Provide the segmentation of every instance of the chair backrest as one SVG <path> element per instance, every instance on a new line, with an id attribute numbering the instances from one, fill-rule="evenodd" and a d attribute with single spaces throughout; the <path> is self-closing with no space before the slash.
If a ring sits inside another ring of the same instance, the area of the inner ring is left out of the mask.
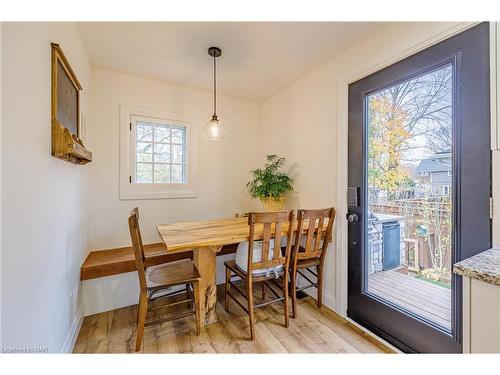
<path id="1" fill-rule="evenodd" d="M 143 245 L 139 224 L 139 214 L 137 206 L 131 212 L 128 220 L 130 233 L 133 247 L 136 266 L 138 273 L 139 278 L 139 282 L 141 290 L 147 290 L 147 285 L 145 272 L 146 266 L 146 262 Z"/>
<path id="2" fill-rule="evenodd" d="M 249 236 L 247 273 L 250 279 L 254 270 L 265 269 L 282 265 L 287 269 L 289 262 L 291 250 L 294 221 L 294 210 L 289 211 L 250 213 L 248 214 Z M 254 242 L 262 240 L 262 248 L 261 259 L 258 263 L 253 261 Z M 280 244 L 281 242 L 282 232 L 287 226 L 287 237 L 288 235 L 286 250 L 284 255 L 282 255 Z M 269 256 L 271 240 L 274 240 L 274 246 L 272 258 Z M 262 225 L 262 239 L 257 234 L 256 227 Z"/>
<path id="3" fill-rule="evenodd" d="M 299 209 L 297 216 L 298 220 L 297 231 L 291 257 L 294 263 L 295 262 L 300 259 L 307 259 L 319 257 L 323 260 L 332 235 L 332 229 L 335 218 L 335 209 L 331 208 L 315 210 L 309 210 Z M 301 236 L 298 234 L 303 232 L 306 222 L 308 225 L 305 236 L 305 244 L 301 247 Z M 328 220 L 326 230 L 323 236 L 323 230 L 326 220 Z"/>

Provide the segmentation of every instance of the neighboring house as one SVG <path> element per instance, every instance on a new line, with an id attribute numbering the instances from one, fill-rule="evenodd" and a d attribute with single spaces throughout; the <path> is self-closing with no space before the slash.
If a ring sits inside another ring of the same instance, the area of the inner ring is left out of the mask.
<path id="1" fill-rule="evenodd" d="M 421 160 L 415 171 L 415 176 L 420 184 L 426 184 L 429 192 L 431 196 L 444 196 L 451 195 L 452 177 L 452 156 L 451 152 L 447 151 L 445 152 L 439 152 L 430 158 Z M 423 194 L 426 189 L 421 189 Z"/>

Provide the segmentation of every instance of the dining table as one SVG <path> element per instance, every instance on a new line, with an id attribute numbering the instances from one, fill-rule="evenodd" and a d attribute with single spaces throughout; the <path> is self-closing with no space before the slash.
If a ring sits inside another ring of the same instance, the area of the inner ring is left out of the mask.
<path id="1" fill-rule="evenodd" d="M 201 278 L 198 284 L 200 291 L 201 318 L 202 324 L 206 325 L 217 321 L 216 308 L 217 299 L 216 286 L 216 256 L 223 246 L 249 241 L 249 232 L 248 217 L 236 217 L 232 218 L 184 222 L 157 225 L 158 232 L 165 246 L 167 253 L 193 252 L 193 261 L 200 273 Z M 257 224 L 255 228 L 254 240 L 262 239 L 263 231 L 263 224 Z M 282 235 L 286 235 L 288 231 L 288 224 L 282 224 Z M 307 230 L 309 223 L 305 219 L 301 234 Z M 297 230 L 297 223 L 294 222 L 294 235 Z M 327 223 L 325 223 L 322 232 L 326 231 Z"/>

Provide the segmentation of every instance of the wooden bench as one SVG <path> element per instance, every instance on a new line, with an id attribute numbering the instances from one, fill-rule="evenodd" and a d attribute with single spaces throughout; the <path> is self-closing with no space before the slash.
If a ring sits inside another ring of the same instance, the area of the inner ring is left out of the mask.
<path id="1" fill-rule="evenodd" d="M 135 261 L 132 247 L 121 247 L 112 249 L 91 251 L 88 255 L 81 267 L 80 280 L 86 280 L 119 274 L 136 271 Z M 155 243 L 153 244 L 144 245 L 146 260 L 146 266 L 151 266 L 182 259 L 192 259 L 192 252 L 186 252 L 167 254 L 164 243 Z M 234 253 L 237 247 L 236 245 L 227 245 L 217 255 L 222 255 Z"/>

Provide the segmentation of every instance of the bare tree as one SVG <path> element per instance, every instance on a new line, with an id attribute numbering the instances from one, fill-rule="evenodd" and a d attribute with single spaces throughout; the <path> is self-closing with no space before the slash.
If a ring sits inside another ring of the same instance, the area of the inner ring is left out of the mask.
<path id="1" fill-rule="evenodd" d="M 402 168 L 401 163 L 404 159 L 404 155 L 413 149 L 423 147 L 432 152 L 452 150 L 452 66 L 448 65 L 374 93 L 368 97 L 369 119 L 369 172 L 370 184 L 387 192 L 387 197 L 392 198 L 401 186 L 408 183 L 409 172 Z M 425 145 L 417 144 L 411 141 L 425 135 L 426 139 Z"/>
<path id="2" fill-rule="evenodd" d="M 394 108 L 398 111 L 404 110 L 408 115 L 405 130 L 408 132 L 409 138 L 421 135 L 428 135 L 428 146 L 433 152 L 451 150 L 452 140 L 451 136 L 452 118 L 452 67 L 449 65 L 390 88 L 379 93 L 382 95 L 390 95 Z M 408 144 L 407 147 L 402 149 L 408 149 Z"/>

